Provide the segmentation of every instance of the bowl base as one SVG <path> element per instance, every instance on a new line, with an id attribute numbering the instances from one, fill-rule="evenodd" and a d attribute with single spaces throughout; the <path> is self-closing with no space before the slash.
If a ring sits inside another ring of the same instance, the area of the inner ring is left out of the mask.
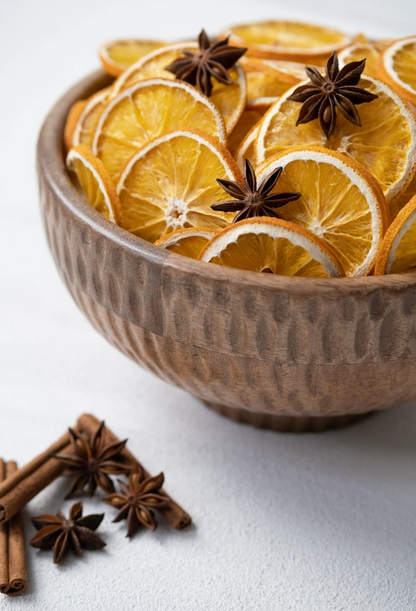
<path id="1" fill-rule="evenodd" d="M 254 412 L 241 408 L 236 408 L 204 400 L 202 400 L 205 405 L 222 415 L 240 423 L 248 424 L 254 427 L 268 429 L 280 432 L 321 432 L 326 430 L 342 428 L 360 421 L 375 413 L 371 412 L 338 416 L 292 416 L 280 415 L 262 412 Z"/>

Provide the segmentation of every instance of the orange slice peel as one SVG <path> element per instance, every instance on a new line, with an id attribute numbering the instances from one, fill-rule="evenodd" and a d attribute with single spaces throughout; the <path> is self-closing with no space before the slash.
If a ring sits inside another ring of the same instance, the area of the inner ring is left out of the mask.
<path id="1" fill-rule="evenodd" d="M 117 77 L 125 71 L 130 66 L 139 60 L 143 56 L 167 44 L 163 42 L 151 40 L 131 39 L 124 39 L 109 42 L 101 46 L 98 53 L 100 60 L 105 71 L 112 76 Z"/>
<path id="2" fill-rule="evenodd" d="M 386 81 L 399 95 L 412 104 L 416 106 L 416 35 L 395 41 L 382 52 L 378 66 L 380 78 Z"/>
<path id="3" fill-rule="evenodd" d="M 399 213 L 387 231 L 379 250 L 377 257 L 375 269 L 375 275 L 397 273 L 416 272 L 416 196 L 414 196 Z"/>
<path id="4" fill-rule="evenodd" d="M 175 80 L 175 76 L 165 68 L 183 55 L 184 51 L 198 52 L 199 46 L 195 41 L 176 43 L 156 50 L 143 57 L 120 76 L 113 85 L 113 96 L 117 95 L 125 89 L 142 80 L 159 78 Z M 233 81 L 233 85 L 226 85 L 214 80 L 212 93 L 209 99 L 219 110 L 225 122 L 227 133 L 231 133 L 243 111 L 245 107 L 247 94 L 246 76 L 243 67 L 238 62 L 228 71 Z"/>
<path id="5" fill-rule="evenodd" d="M 304 23 L 287 21 L 268 21 L 234 26 L 224 35 L 230 34 L 230 43 L 248 47 L 247 55 L 251 55 L 262 58 L 311 63 L 323 62 L 333 51 L 337 51 L 353 43 L 350 37 L 336 30 Z"/>
<path id="6" fill-rule="evenodd" d="M 222 117 L 216 106 L 208 98 L 186 83 L 167 79 L 152 79 L 140 82 L 123 91 L 109 102 L 100 115 L 95 132 L 92 150 L 103 162 L 113 180 L 117 181 L 120 172 L 129 158 L 143 146 L 156 137 L 179 128 L 198 128 L 226 144 L 226 131 Z"/>
<path id="7" fill-rule="evenodd" d="M 296 126 L 300 105 L 288 99 L 295 90 L 296 86 L 284 94 L 266 113 L 261 123 L 255 145 L 258 164 L 269 157 L 294 146 L 319 146 L 342 153 L 356 160 L 372 173 L 381 185 L 389 205 L 406 189 L 416 171 L 416 124 L 415 117 L 409 107 L 388 85 L 365 75 L 360 81 L 360 85 L 380 97 L 369 104 L 362 104 L 359 111 L 361 119 L 362 127 L 353 125 L 342 116 L 338 116 L 336 129 L 328 141 L 320 128 L 318 120 Z M 310 82 L 306 80 L 303 84 Z"/>
<path id="8" fill-rule="evenodd" d="M 120 202 L 113 182 L 107 172 L 101 161 L 91 153 L 90 149 L 81 144 L 70 149 L 66 161 L 67 167 L 70 171 L 74 172 L 89 204 L 109 220 L 118 225 L 122 225 L 122 212 Z"/>
<path id="9" fill-rule="evenodd" d="M 199 260 L 225 266 L 252 271 L 282 275 L 321 277 L 344 276 L 342 266 L 335 253 L 325 242 L 310 232 L 301 227 L 283 220 L 265 217 L 258 217 L 244 220 L 234 224 L 221 231 L 208 243 L 199 256 Z"/>
<path id="10" fill-rule="evenodd" d="M 302 197 L 278 209 L 281 216 L 286 220 L 297 224 L 312 232 L 325 241 L 336 252 L 347 276 L 360 276 L 369 274 L 373 269 L 377 251 L 389 223 L 389 215 L 387 205 L 379 185 L 370 173 L 358 163 L 342 154 L 317 147 L 297 147 L 269 159 L 257 169 L 259 183 L 271 172 L 279 167 L 283 168 L 276 190 L 286 192 L 300 192 Z"/>
<path id="11" fill-rule="evenodd" d="M 220 178 L 242 182 L 242 176 L 236 163 L 225 147 L 214 138 L 197 130 L 177 130 L 154 139 L 131 157 L 121 173 L 117 188 L 123 212 L 124 227 L 136 235 L 150 242 L 154 242 L 174 230 L 193 227 L 200 227 L 217 230 L 227 226 L 233 219 L 234 214 L 211 210 L 211 204 L 224 201 L 224 192 L 215 179 Z"/>
<path id="12" fill-rule="evenodd" d="M 79 115 L 72 134 L 71 146 L 84 145 L 91 149 L 95 129 L 98 119 L 108 100 L 109 96 L 109 88 L 106 88 L 99 91 L 86 100 L 86 104 Z"/>
<path id="13" fill-rule="evenodd" d="M 155 245 L 176 253 L 190 258 L 197 259 L 202 250 L 206 245 L 218 232 L 214 230 L 205 228 L 195 227 L 176 230 L 166 235 L 155 242 Z"/>

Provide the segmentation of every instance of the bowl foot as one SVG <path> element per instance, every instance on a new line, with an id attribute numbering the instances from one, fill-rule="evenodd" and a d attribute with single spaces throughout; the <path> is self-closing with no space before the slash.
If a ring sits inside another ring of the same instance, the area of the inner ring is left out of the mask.
<path id="1" fill-rule="evenodd" d="M 240 408 L 231 407 L 204 400 L 202 400 L 205 405 L 224 416 L 238 422 L 251 425 L 260 428 L 269 429 L 280 432 L 320 432 L 325 430 L 342 428 L 360 421 L 366 418 L 376 412 L 371 412 L 356 414 L 350 414 L 339 416 L 290 416 L 273 414 L 262 412 L 254 412 Z"/>

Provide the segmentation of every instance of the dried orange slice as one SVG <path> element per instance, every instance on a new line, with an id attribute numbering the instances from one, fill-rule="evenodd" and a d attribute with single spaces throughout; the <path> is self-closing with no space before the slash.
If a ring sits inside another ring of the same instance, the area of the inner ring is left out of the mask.
<path id="1" fill-rule="evenodd" d="M 116 95 L 126 88 L 142 80 L 158 78 L 175 80 L 175 75 L 164 69 L 170 64 L 181 56 L 185 50 L 196 52 L 200 49 L 196 42 L 186 42 L 166 46 L 145 56 L 121 75 L 113 85 L 113 95 Z M 234 83 L 229 85 L 220 83 L 214 79 L 212 93 L 209 99 L 219 110 L 224 120 L 228 134 L 232 131 L 244 109 L 246 101 L 246 80 L 244 70 L 238 62 L 228 71 Z"/>
<path id="2" fill-rule="evenodd" d="M 353 40 L 353 44 L 371 44 L 371 42 L 367 36 L 364 33 L 360 32 L 354 36 Z"/>
<path id="3" fill-rule="evenodd" d="M 110 101 L 101 114 L 95 132 L 93 144 L 93 151 L 103 162 L 111 177 L 116 179 L 127 161 L 137 150 L 154 138 L 178 128 L 198 128 L 209 134 L 214 136 L 224 143 L 226 142 L 226 133 L 223 120 L 217 108 L 193 87 L 184 82 L 161 79 L 152 79 L 146 81 L 142 81 L 123 91 L 115 98 Z"/>
<path id="4" fill-rule="evenodd" d="M 122 225 L 122 215 L 120 203 L 114 184 L 100 160 L 92 154 L 88 148 L 82 145 L 71 148 L 67 156 L 66 163 L 69 170 L 75 173 L 84 194 L 89 204 L 109 220 L 119 225 Z"/>
<path id="5" fill-rule="evenodd" d="M 246 74 L 241 66 L 238 62 L 228 70 L 233 81 L 233 85 L 225 85 L 215 80 L 213 82 L 213 89 L 209 99 L 214 103 L 219 110 L 224 120 L 228 134 L 231 133 L 238 121 L 246 105 L 247 91 Z"/>
<path id="6" fill-rule="evenodd" d="M 395 39 L 391 38 L 385 38 L 383 39 L 377 39 L 373 41 L 372 42 L 377 51 L 381 52 L 393 43 Z"/>
<path id="7" fill-rule="evenodd" d="M 391 220 L 395 219 L 397 215 L 404 207 L 416 194 L 416 174 L 415 174 L 406 189 L 398 198 L 394 200 L 393 204 L 390 206 L 390 210 Z"/>
<path id="8" fill-rule="evenodd" d="M 237 150 L 240 146 L 248 133 L 252 128 L 255 125 L 260 121 L 264 114 L 265 110 L 257 108 L 246 107 L 237 124 L 228 139 L 227 148 L 234 157 Z"/>
<path id="9" fill-rule="evenodd" d="M 246 73 L 247 87 L 247 108 L 256 109 L 263 112 L 272 104 L 284 93 L 295 84 L 305 79 L 305 72 L 303 66 L 302 76 L 298 78 L 292 74 L 276 67 L 279 62 L 268 61 L 257 58 L 246 58 L 242 57 L 240 61 Z M 285 62 L 280 62 L 280 64 L 285 64 Z"/>
<path id="10" fill-rule="evenodd" d="M 155 244 L 172 252 L 195 259 L 197 259 L 202 250 L 206 245 L 217 233 L 217 231 L 210 229 L 196 227 L 194 228 L 179 229 L 168 234 L 156 241 Z"/>
<path id="11" fill-rule="evenodd" d="M 71 141 L 71 146 L 76 146 L 81 144 L 91 148 L 95 128 L 99 117 L 107 102 L 109 95 L 109 88 L 102 89 L 88 99 L 82 111 L 79 115 L 73 130 Z"/>
<path id="12" fill-rule="evenodd" d="M 285 220 L 295 223 L 311 231 L 331 246 L 340 260 L 347 276 L 364 276 L 372 270 L 378 248 L 387 228 L 389 220 L 387 205 L 379 185 L 370 173 L 358 163 L 342 154 L 317 147 L 299 147 L 268 159 L 258 170 L 258 183 L 277 167 L 284 167 L 276 190 L 283 192 L 301 192 L 301 197 L 278 210 Z"/>
<path id="13" fill-rule="evenodd" d="M 164 68 L 170 64 L 181 56 L 186 51 L 196 52 L 199 48 L 198 44 L 193 41 L 188 41 L 168 45 L 163 48 L 157 49 L 142 57 L 119 76 L 113 84 L 112 97 L 116 96 L 122 91 L 140 81 L 154 78 L 175 79 L 174 75 Z"/>
<path id="14" fill-rule="evenodd" d="M 145 55 L 153 51 L 166 45 L 166 43 L 160 41 L 133 39 L 112 41 L 99 47 L 99 57 L 105 71 L 112 76 L 117 77 L 129 67 Z"/>
<path id="15" fill-rule="evenodd" d="M 193 227 L 202 227 L 216 230 L 226 226 L 232 221 L 234 214 L 211 210 L 211 204 L 224 201 L 224 192 L 217 182 L 217 177 L 242 182 L 241 174 L 230 153 L 215 139 L 199 131 L 178 130 L 159 137 L 145 146 L 130 159 L 121 174 L 117 187 L 123 212 L 124 227 L 136 235 L 152 242 L 177 229 Z"/>
<path id="16" fill-rule="evenodd" d="M 84 109 L 87 104 L 87 100 L 79 100 L 72 106 L 69 112 L 65 126 L 64 133 L 64 139 L 65 147 L 67 151 L 70 149 L 73 144 L 73 136 L 76 126 L 78 120 Z"/>
<path id="17" fill-rule="evenodd" d="M 270 67 L 274 71 L 276 71 L 279 75 L 279 79 L 283 81 L 285 80 L 290 84 L 294 84 L 299 83 L 304 80 L 305 76 L 305 63 L 294 62 L 279 60 L 262 60 L 265 65 Z"/>
<path id="18" fill-rule="evenodd" d="M 352 43 L 351 38 L 340 32 L 335 30 L 310 24 L 286 21 L 268 21 L 256 23 L 234 26 L 226 33 L 231 35 L 229 43 L 248 47 L 248 54 L 268 59 L 279 59 L 300 62 L 315 63 L 319 62 L 323 63 L 333 51 L 338 51 Z"/>
<path id="19" fill-rule="evenodd" d="M 378 73 L 377 66 L 380 54 L 372 44 L 361 44 L 357 43 L 342 50 L 338 56 L 340 68 L 353 61 L 359 61 L 366 59 L 364 74 L 376 78 L 378 77 Z"/>
<path id="20" fill-rule="evenodd" d="M 244 160 L 247 159 L 249 160 L 253 168 L 256 168 L 256 163 L 255 144 L 258 134 L 260 126 L 260 123 L 258 123 L 250 130 L 238 148 L 235 154 L 235 158 L 240 171 L 243 171 L 244 167 Z"/>
<path id="21" fill-rule="evenodd" d="M 378 253 L 375 270 L 375 275 L 410 272 L 416 272 L 416 196 L 414 196 L 399 213 L 387 231 Z"/>
<path id="22" fill-rule="evenodd" d="M 305 79 L 305 65 L 301 63 L 278 60 L 268 60 L 255 57 L 246 57 L 244 56 L 239 60 L 247 75 L 251 72 L 262 72 L 277 80 L 281 83 L 286 83 L 291 86 L 301 82 Z"/>
<path id="23" fill-rule="evenodd" d="M 402 97 L 414 105 L 416 105 L 416 36 L 411 36 L 394 42 L 384 50 L 381 56 L 379 66 L 379 76 L 384 80 Z"/>
<path id="24" fill-rule="evenodd" d="M 359 162 L 372 173 L 381 185 L 389 204 L 404 191 L 416 170 L 416 120 L 410 109 L 393 90 L 384 83 L 366 76 L 360 79 L 360 86 L 379 96 L 376 100 L 368 104 L 362 104 L 359 109 L 362 127 L 353 125 L 338 112 L 337 127 L 328 141 L 321 129 L 318 120 L 296 126 L 296 121 L 299 115 L 300 104 L 286 99 L 294 92 L 294 87 L 283 95 L 266 113 L 261 123 L 256 145 L 258 163 L 271 156 L 296 145 L 315 145 L 343 153 Z"/>
<path id="25" fill-rule="evenodd" d="M 200 260 L 224 266 L 246 270 L 290 276 L 324 277 L 337 276 L 344 276 L 342 266 L 336 255 L 326 243 L 315 235 L 299 226 L 279 219 L 264 217 L 257 217 L 244 220 L 231 225 L 217 234 L 207 245 L 199 256 Z"/>
<path id="26" fill-rule="evenodd" d="M 285 83 L 280 82 L 269 75 L 259 71 L 255 72 L 251 72 L 246 74 L 247 86 L 247 107 L 253 109 L 266 110 L 284 93 L 292 86 Z"/>

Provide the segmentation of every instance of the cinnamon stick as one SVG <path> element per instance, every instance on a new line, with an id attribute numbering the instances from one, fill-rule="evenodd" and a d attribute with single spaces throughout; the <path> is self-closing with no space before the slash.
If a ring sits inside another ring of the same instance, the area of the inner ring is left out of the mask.
<path id="1" fill-rule="evenodd" d="M 51 458 L 51 454 L 57 451 L 61 451 L 61 453 L 70 453 L 71 447 L 68 434 L 66 434 L 22 468 L 13 473 L 9 483 L 7 480 L 0 484 L 0 524 L 9 520 L 21 510 L 26 504 L 55 479 L 65 470 L 65 465 L 55 458 Z"/>
<path id="2" fill-rule="evenodd" d="M 22 593 L 27 588 L 27 576 L 26 555 L 23 525 L 21 514 L 17 512 L 8 523 L 0 524 L 0 592 L 7 595 L 12 596 Z M 1 483 L 12 477 L 17 471 L 17 466 L 14 461 L 10 461 L 6 464 L 0 458 L 0 481 Z"/>
<path id="3" fill-rule="evenodd" d="M 168 507 L 159 510 L 164 519 L 174 528 L 179 530 L 185 527 L 191 523 L 191 518 L 187 512 L 177 503 L 170 496 L 165 490 L 160 489 L 161 493 L 169 498 L 169 503 Z M 98 428 L 101 422 L 91 414 L 84 414 L 78 418 L 77 424 L 78 428 L 81 432 L 88 432 L 91 436 Z M 143 471 L 145 478 L 150 477 L 149 473 L 142 466 L 133 454 L 125 448 L 119 453 L 126 463 L 132 466 L 139 464 Z M 108 442 L 118 442 L 119 440 L 106 426 L 106 438 Z"/>
<path id="4" fill-rule="evenodd" d="M 8 585 L 8 526 L 5 524 L 0 525 L 0 589 L 3 591 Z M 6 465 L 4 461 L 0 457 L 0 483 L 6 479 Z"/>
<path id="5" fill-rule="evenodd" d="M 15 471 L 12 476 L 7 478 L 3 483 L 0 483 L 0 499 L 11 490 L 19 483 L 38 469 L 50 458 L 52 454 L 60 452 L 62 449 L 70 443 L 69 433 L 66 433 L 46 450 L 33 459 L 23 467 Z"/>

